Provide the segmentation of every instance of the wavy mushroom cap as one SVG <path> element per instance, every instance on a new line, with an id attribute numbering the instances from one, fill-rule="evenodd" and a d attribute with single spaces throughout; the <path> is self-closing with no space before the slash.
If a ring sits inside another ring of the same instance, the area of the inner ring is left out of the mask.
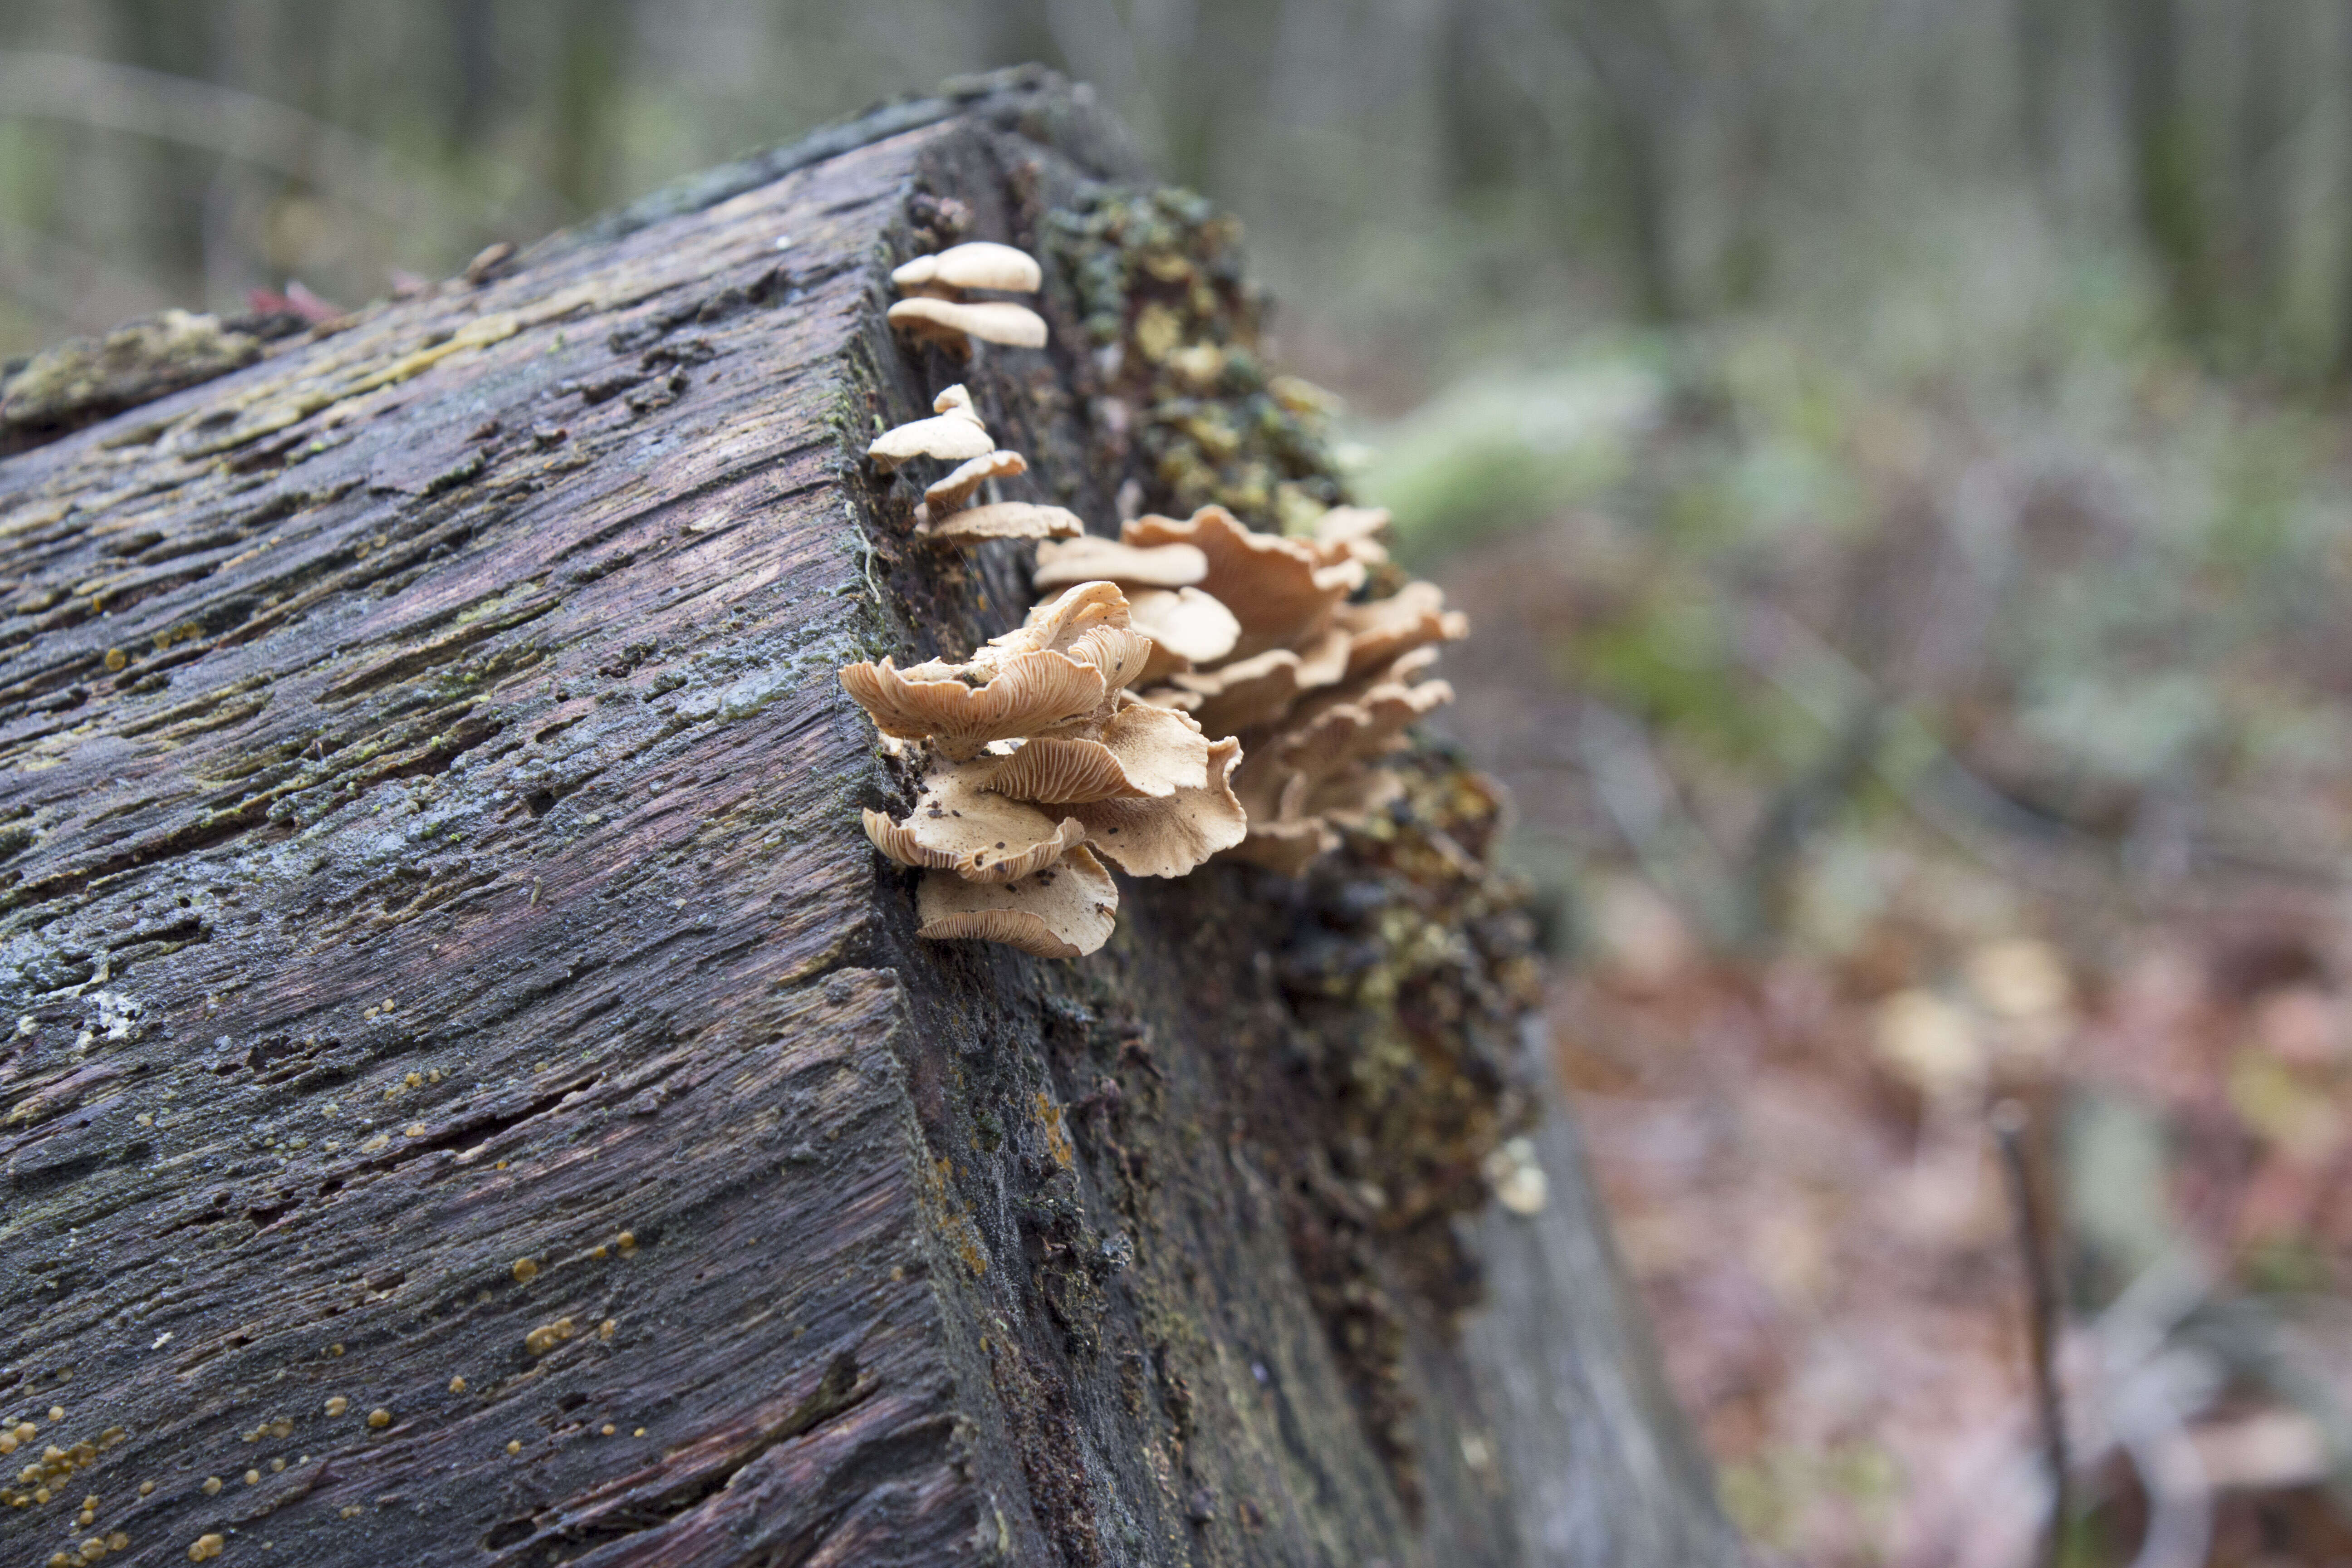
<path id="1" fill-rule="evenodd" d="M 866 453 L 877 470 L 887 474 L 921 456 L 961 462 L 993 452 L 996 443 L 977 419 L 961 408 L 950 412 L 890 428 L 870 444 Z"/>
<path id="2" fill-rule="evenodd" d="M 1278 723 L 1307 693 L 1335 684 L 1344 677 L 1349 644 L 1346 634 L 1332 630 L 1322 633 L 1303 651 L 1284 647 L 1226 663 L 1213 671 L 1178 674 L 1171 678 L 1172 686 L 1197 694 L 1201 700 L 1191 710 L 1207 731 L 1242 735 Z"/>
<path id="3" fill-rule="evenodd" d="M 1152 661 L 1137 679 L 1139 684 L 1156 684 L 1178 673 L 1223 658 L 1233 651 L 1242 631 L 1238 621 L 1219 601 L 1196 588 L 1139 589 L 1129 595 L 1131 625 L 1152 639 L 1155 650 Z"/>
<path id="4" fill-rule="evenodd" d="M 1028 307 L 1006 301 L 965 302 L 919 296 L 900 300 L 890 306 L 886 315 L 891 326 L 950 350 L 969 353 L 971 339 L 1014 347 L 1043 348 L 1048 340 L 1045 321 Z"/>
<path id="5" fill-rule="evenodd" d="M 1468 618 L 1458 611 L 1445 611 L 1443 589 L 1426 580 L 1413 580 L 1388 598 L 1341 605 L 1334 614 L 1334 625 L 1349 636 L 1347 677 L 1353 679 L 1421 647 L 1442 641 L 1460 639 L 1468 634 Z"/>
<path id="6" fill-rule="evenodd" d="M 1177 588 L 1198 584 L 1208 573 L 1207 556 L 1195 546 L 1180 543 L 1144 549 L 1089 534 L 1039 548 L 1033 582 L 1039 591 L 1089 580 L 1109 580 L 1131 588 Z"/>
<path id="7" fill-rule="evenodd" d="M 1122 524 L 1121 542 L 1142 548 L 1185 542 L 1203 551 L 1209 569 L 1198 586 L 1224 605 L 1238 620 L 1243 632 L 1232 657 L 1245 658 L 1276 647 L 1303 646 L 1321 633 L 1338 605 L 1366 580 L 1364 564 L 1352 559 L 1326 565 L 1313 543 L 1250 530 L 1222 507 L 1208 506 L 1181 521 L 1154 515 Z"/>
<path id="8" fill-rule="evenodd" d="M 1045 958 L 1072 958 L 1097 952 L 1115 931 L 1118 892 L 1108 873 L 1083 845 L 1068 850 L 1058 862 L 1030 876 L 1005 883 L 971 882 L 944 871 L 931 871 L 923 878 L 918 895 L 919 936 L 929 940 L 977 939 L 1000 942 Z"/>
<path id="9" fill-rule="evenodd" d="M 1193 721 L 1181 713 L 1152 707 L 1129 698 L 1122 703 L 1094 736 L 1032 739 L 1003 759 L 985 759 L 971 765 L 987 770 L 984 787 L 1014 799 L 1059 805 L 1113 799 L 1167 798 L 1182 789 L 1201 789 L 1207 785 L 1211 745 Z"/>
<path id="10" fill-rule="evenodd" d="M 1316 522 L 1313 540 L 1327 564 L 1353 558 L 1368 567 L 1385 563 L 1390 553 L 1380 539 L 1388 530 L 1391 517 L 1389 510 L 1339 506 L 1329 509 Z"/>
<path id="11" fill-rule="evenodd" d="M 926 778 L 912 812 L 902 822 L 868 809 L 862 816 L 868 838 L 889 858 L 903 865 L 949 871 L 971 881 L 1005 882 L 1031 875 L 1049 866 L 1087 837 L 1083 825 L 1070 816 L 1057 820 L 1028 805 L 989 791 L 982 763 L 961 763 L 937 770 Z"/>
<path id="12" fill-rule="evenodd" d="M 927 524 L 963 509 L 980 488 L 993 479 L 1017 477 L 1027 471 L 1027 461 L 1020 453 L 999 449 L 971 458 L 926 489 L 922 508 Z"/>
<path id="13" fill-rule="evenodd" d="M 1230 737 L 1206 746 L 1205 781 L 1201 786 L 1180 788 L 1165 798 L 1111 799 L 1070 805 L 1070 814 L 1086 826 L 1090 843 L 1122 869 L 1138 876 L 1176 877 L 1184 875 L 1217 853 L 1244 843 L 1249 821 L 1232 787 L 1231 777 L 1242 756 L 1239 741 Z"/>
<path id="14" fill-rule="evenodd" d="M 887 657 L 878 665 L 860 662 L 839 671 L 844 687 L 885 733 L 905 739 L 930 739 L 945 756 L 960 761 L 971 758 L 993 741 L 1042 734 L 1084 722 L 1103 707 L 1109 690 L 1103 669 L 1093 662 L 1050 650 L 1014 655 L 991 666 L 977 685 L 959 673 L 964 667 L 929 664 L 900 672 Z"/>
<path id="15" fill-rule="evenodd" d="M 1067 538 L 1084 531 L 1084 521 L 1066 509 L 1018 501 L 997 503 L 951 511 L 943 516 L 935 511 L 929 512 L 919 531 L 929 538 L 961 541 Z"/>
<path id="16" fill-rule="evenodd" d="M 1042 285 L 1042 268 L 1032 256 L 1015 247 L 994 242 L 976 241 L 963 243 L 930 256 L 918 257 L 894 269 L 891 281 L 900 289 L 945 287 L 1034 293 Z"/>

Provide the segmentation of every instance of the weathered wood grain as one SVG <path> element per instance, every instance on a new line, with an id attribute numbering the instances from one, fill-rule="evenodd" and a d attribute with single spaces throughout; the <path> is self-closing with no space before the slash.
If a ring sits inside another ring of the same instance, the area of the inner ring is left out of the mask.
<path id="1" fill-rule="evenodd" d="M 908 495 L 856 460 L 867 434 L 963 375 L 1003 438 L 1036 458 L 1032 490 L 1107 523 L 1119 485 L 1173 472 L 1111 404 L 1141 396 L 1088 339 L 1102 307 L 1103 184 L 1139 174 L 1079 93 L 1024 75 L 830 132 L 815 150 L 720 172 L 473 282 L 454 281 L 0 464 L 0 1413 L 28 1425 L 0 1491 L 8 1559 L 177 1563 L 210 1535 L 226 1560 L 348 1563 L 1511 1563 L 1528 1560 L 1477 1381 L 1454 1336 L 1478 1153 L 1509 1118 L 1511 917 L 1482 866 L 1485 800 L 1435 766 L 1422 815 L 1311 886 L 1229 868 L 1132 890 L 1111 948 L 1079 965 L 913 940 L 910 884 L 870 854 L 855 809 L 904 795 L 833 675 L 850 658 L 933 653 L 1003 627 L 1024 602 L 1019 546 L 947 555 L 909 539 Z M 908 357 L 880 324 L 883 277 L 926 227 L 1013 239 L 1047 257 L 1054 347 L 956 366 Z"/>

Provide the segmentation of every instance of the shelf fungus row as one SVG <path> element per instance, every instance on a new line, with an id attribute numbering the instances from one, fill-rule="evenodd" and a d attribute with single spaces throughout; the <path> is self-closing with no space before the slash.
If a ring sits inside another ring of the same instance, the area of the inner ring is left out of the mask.
<path id="1" fill-rule="evenodd" d="M 970 299 L 972 290 L 1034 294 L 1043 283 L 1040 267 L 1032 257 L 1014 247 L 991 242 L 971 242 L 908 261 L 893 271 L 892 281 L 903 296 L 887 311 L 890 326 L 960 358 L 970 356 L 973 341 L 1036 349 L 1047 342 L 1046 322 L 1027 306 L 1013 301 Z"/>
<path id="2" fill-rule="evenodd" d="M 890 428 L 870 444 L 866 454 L 878 472 L 887 475 L 921 458 L 957 464 L 951 472 L 927 486 L 924 501 L 917 508 L 918 536 L 960 542 L 1003 538 L 1042 539 L 1070 538 L 1084 533 L 1081 519 L 1066 509 L 1019 501 L 971 504 L 991 480 L 1019 477 L 1028 470 L 1023 454 L 998 448 L 962 384 L 949 386 L 933 401 L 934 416 Z"/>
<path id="3" fill-rule="evenodd" d="M 1226 854 L 1293 875 L 1339 842 L 1338 829 L 1360 825 L 1394 799 L 1402 786 L 1379 761 L 1402 742 L 1405 727 L 1453 697 L 1446 682 L 1426 679 L 1438 643 L 1465 635 L 1466 623 L 1432 583 L 1411 581 L 1386 596 L 1358 600 L 1373 567 L 1385 565 L 1385 511 L 1340 507 L 1325 513 L 1311 539 L 1253 531 L 1220 507 L 1206 507 L 1183 521 L 1152 515 L 1124 523 L 1119 542 L 1089 537 L 1040 546 L 1035 583 L 1042 591 L 1084 576 L 1117 583 L 1129 598 L 1131 624 L 1152 638 L 1152 649 L 1138 684 L 1147 703 L 1192 715 L 1206 733 L 1236 735 L 1245 751 L 1233 784 L 1249 818 L 1245 840 Z"/>
<path id="4" fill-rule="evenodd" d="M 1118 895 L 1104 862 L 1135 876 L 1177 877 L 1244 840 L 1248 823 L 1231 784 L 1242 751 L 1234 738 L 1212 742 L 1192 715 L 1139 700 L 1128 688 L 1150 668 L 1156 644 L 1132 623 L 1128 597 L 1109 581 L 1082 581 L 1034 608 L 1021 627 L 992 640 L 963 662 L 931 661 L 899 670 L 890 659 L 845 668 L 842 684 L 887 737 L 922 743 L 926 767 L 913 810 L 902 819 L 866 810 L 866 835 L 889 859 L 925 870 L 917 899 L 923 938 L 977 938 L 1007 943 L 1044 957 L 1076 957 L 1099 949 L 1113 930 Z"/>

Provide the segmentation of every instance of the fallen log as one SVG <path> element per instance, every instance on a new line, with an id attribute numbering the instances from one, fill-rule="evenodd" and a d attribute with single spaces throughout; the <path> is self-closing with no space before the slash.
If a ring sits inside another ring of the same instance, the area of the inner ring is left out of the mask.
<path id="1" fill-rule="evenodd" d="M 1027 546 L 946 547 L 914 535 L 910 489 L 862 462 L 866 443 L 957 378 L 1032 459 L 1028 493 L 1106 525 L 1119 507 L 1336 500 L 1312 417 L 1249 357 L 1255 309 L 1224 219 L 1151 181 L 1082 90 L 1019 72 L 879 111 L 401 300 L 327 322 L 186 325 L 42 357 L 9 383 L 16 455 L 0 463 L 0 1533 L 14 1562 L 385 1563 L 1689 1563 L 1736 1556 L 1657 1384 L 1562 1124 L 1517 1147 L 1540 1099 L 1520 1048 L 1533 991 L 1529 922 L 1492 859 L 1502 804 L 1464 763 L 1424 746 L 1405 762 L 1405 801 L 1300 880 L 1233 866 L 1130 889 L 1110 946 L 1075 963 L 915 938 L 911 880 L 868 847 L 858 810 L 905 805 L 906 784 L 835 679 L 855 658 L 960 652 L 1019 616 Z M 1045 260 L 1047 350 L 916 354 L 883 325 L 889 266 L 963 237 L 1008 239 Z"/>

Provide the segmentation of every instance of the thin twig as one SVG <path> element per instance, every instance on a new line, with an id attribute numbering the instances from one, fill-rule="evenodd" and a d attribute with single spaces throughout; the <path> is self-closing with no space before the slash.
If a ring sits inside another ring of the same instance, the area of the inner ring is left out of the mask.
<path id="1" fill-rule="evenodd" d="M 2043 1454 L 2052 1489 L 2051 1508 L 2042 1562 L 2052 1568 L 2059 1563 L 2069 1517 L 2068 1458 L 2063 1406 L 2054 1363 L 2060 1305 L 2046 1229 L 2033 1194 L 2023 1139 L 2029 1119 L 2024 1106 L 2012 1099 L 1995 1106 L 1990 1121 L 2001 1152 L 2029 1290 L 2031 1353 Z"/>

